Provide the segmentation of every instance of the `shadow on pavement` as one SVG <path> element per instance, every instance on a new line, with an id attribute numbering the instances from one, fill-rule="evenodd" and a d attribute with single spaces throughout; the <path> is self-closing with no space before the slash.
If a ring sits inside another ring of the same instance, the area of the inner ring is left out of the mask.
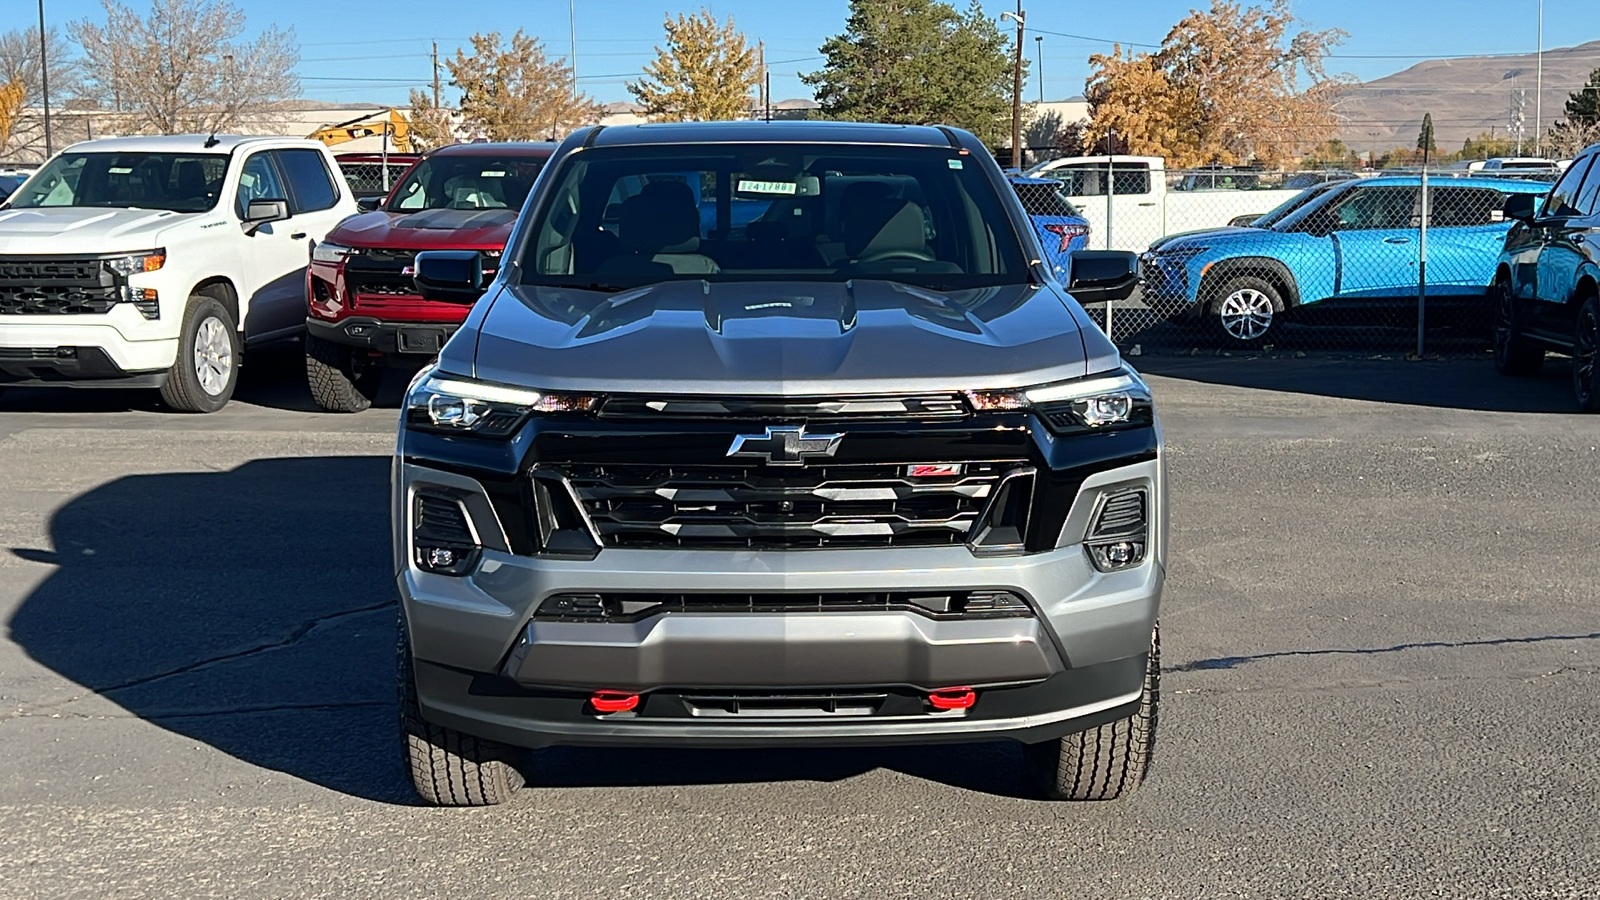
<path id="1" fill-rule="evenodd" d="M 390 565 L 387 457 L 265 458 L 229 471 L 126 476 L 76 498 L 57 511 L 50 522 L 51 548 L 11 548 L 15 556 L 59 566 L 20 606 L 9 623 L 10 637 L 36 661 L 155 724 L 252 763 L 354 796 L 397 804 L 415 801 L 400 759 L 395 704 L 395 593 Z M 881 748 L 729 751 L 557 748 L 530 753 L 526 763 L 532 786 L 680 785 L 845 779 L 880 767 L 972 790 L 1021 796 L 1020 753 L 1013 744 Z"/>
<path id="2" fill-rule="evenodd" d="M 1497 374 L 1489 358 L 1411 361 L 1402 359 L 1286 358 L 1265 356 L 1191 357 L 1148 355 L 1130 360 L 1141 373 L 1210 384 L 1380 402 L 1468 410 L 1532 413 L 1575 413 L 1569 364 L 1564 358 L 1552 357 L 1537 378 L 1512 378 Z"/>
<path id="3" fill-rule="evenodd" d="M 247 348 L 232 403 L 303 412 L 321 412 L 307 389 L 303 345 L 298 338 Z M 8 387 L 0 397 L 0 411 L 82 413 L 138 411 L 165 412 L 157 390 L 77 387 L 72 388 L 50 387 L 40 388 Z M 376 407 L 399 408 L 410 376 L 421 366 L 397 367 L 387 369 Z"/>

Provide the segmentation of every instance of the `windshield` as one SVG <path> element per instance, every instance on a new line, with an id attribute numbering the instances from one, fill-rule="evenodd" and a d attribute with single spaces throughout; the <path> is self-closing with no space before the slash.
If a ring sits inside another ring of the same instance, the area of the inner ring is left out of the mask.
<path id="1" fill-rule="evenodd" d="M 546 159 L 524 156 L 448 155 L 427 158 L 418 164 L 395 190 L 387 206 L 388 211 L 411 212 L 432 209 L 481 209 L 492 208 L 520 210 Z"/>
<path id="2" fill-rule="evenodd" d="M 949 148 L 761 143 L 599 148 L 572 155 L 561 167 L 528 231 L 530 238 L 520 262 L 523 283 L 617 289 L 672 280 L 761 281 L 887 279 L 943 290 L 1028 282 L 1027 259 L 996 187 L 977 159 Z"/>
<path id="3" fill-rule="evenodd" d="M 8 200 L 11 208 L 56 207 L 105 207 L 197 212 L 208 211 L 216 205 L 229 159 L 222 154 L 125 153 L 84 152 L 63 154 L 50 161 Z"/>

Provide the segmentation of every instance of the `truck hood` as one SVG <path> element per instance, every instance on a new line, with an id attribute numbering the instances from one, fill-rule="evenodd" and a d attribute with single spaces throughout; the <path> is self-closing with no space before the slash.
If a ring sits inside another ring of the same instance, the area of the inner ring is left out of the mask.
<path id="1" fill-rule="evenodd" d="M 500 249 L 505 245 L 518 214 L 516 209 L 432 209 L 409 213 L 377 211 L 360 214 L 344 220 L 328 235 L 328 240 L 350 246 L 401 249 Z"/>
<path id="2" fill-rule="evenodd" d="M 85 207 L 45 207 L 0 210 L 0 254 L 33 253 L 96 254 L 153 249 L 158 246 L 161 233 L 174 226 L 209 214 L 137 209 Z"/>
<path id="3" fill-rule="evenodd" d="M 1164 249 L 1173 249 L 1189 244 L 1203 244 L 1211 240 L 1228 240 L 1240 235 L 1251 235 L 1259 237 L 1271 233 L 1270 229 L 1232 226 L 1224 226 L 1176 233 L 1164 236 L 1151 243 L 1148 249 L 1153 252 L 1158 252 Z"/>
<path id="4" fill-rule="evenodd" d="M 1086 350 L 1078 318 L 1054 285 L 1014 285 L 944 293 L 887 281 L 714 283 L 697 281 L 672 281 L 612 294 L 560 287 L 509 285 L 487 300 L 476 342 L 450 341 L 441 357 L 441 368 L 491 381 L 548 390 L 756 395 L 836 395 L 1018 387 L 1085 376 Z"/>

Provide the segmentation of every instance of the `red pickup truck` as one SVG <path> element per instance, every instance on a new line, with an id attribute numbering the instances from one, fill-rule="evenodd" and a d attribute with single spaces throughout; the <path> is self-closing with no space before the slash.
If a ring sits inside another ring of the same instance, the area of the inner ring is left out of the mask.
<path id="1" fill-rule="evenodd" d="M 368 408 L 376 396 L 385 365 L 419 363 L 435 355 L 470 312 L 470 305 L 425 300 L 417 294 L 411 277 L 414 255 L 421 250 L 477 250 L 484 254 L 486 275 L 495 267 L 531 186 L 556 145 L 548 143 L 474 143 L 447 146 L 424 155 L 386 196 L 362 202 L 367 210 L 340 223 L 321 243 L 314 245 L 307 277 L 308 316 L 305 350 L 308 383 L 315 402 L 328 411 L 353 412 Z"/>

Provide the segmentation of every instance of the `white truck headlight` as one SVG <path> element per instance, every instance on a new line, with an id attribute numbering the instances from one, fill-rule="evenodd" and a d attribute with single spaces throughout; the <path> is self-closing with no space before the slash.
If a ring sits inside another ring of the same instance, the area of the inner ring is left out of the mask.
<path id="1" fill-rule="evenodd" d="M 115 257 L 106 260 L 107 267 L 124 278 L 137 274 L 158 271 L 165 265 L 166 252 L 163 248 L 138 253 Z"/>

